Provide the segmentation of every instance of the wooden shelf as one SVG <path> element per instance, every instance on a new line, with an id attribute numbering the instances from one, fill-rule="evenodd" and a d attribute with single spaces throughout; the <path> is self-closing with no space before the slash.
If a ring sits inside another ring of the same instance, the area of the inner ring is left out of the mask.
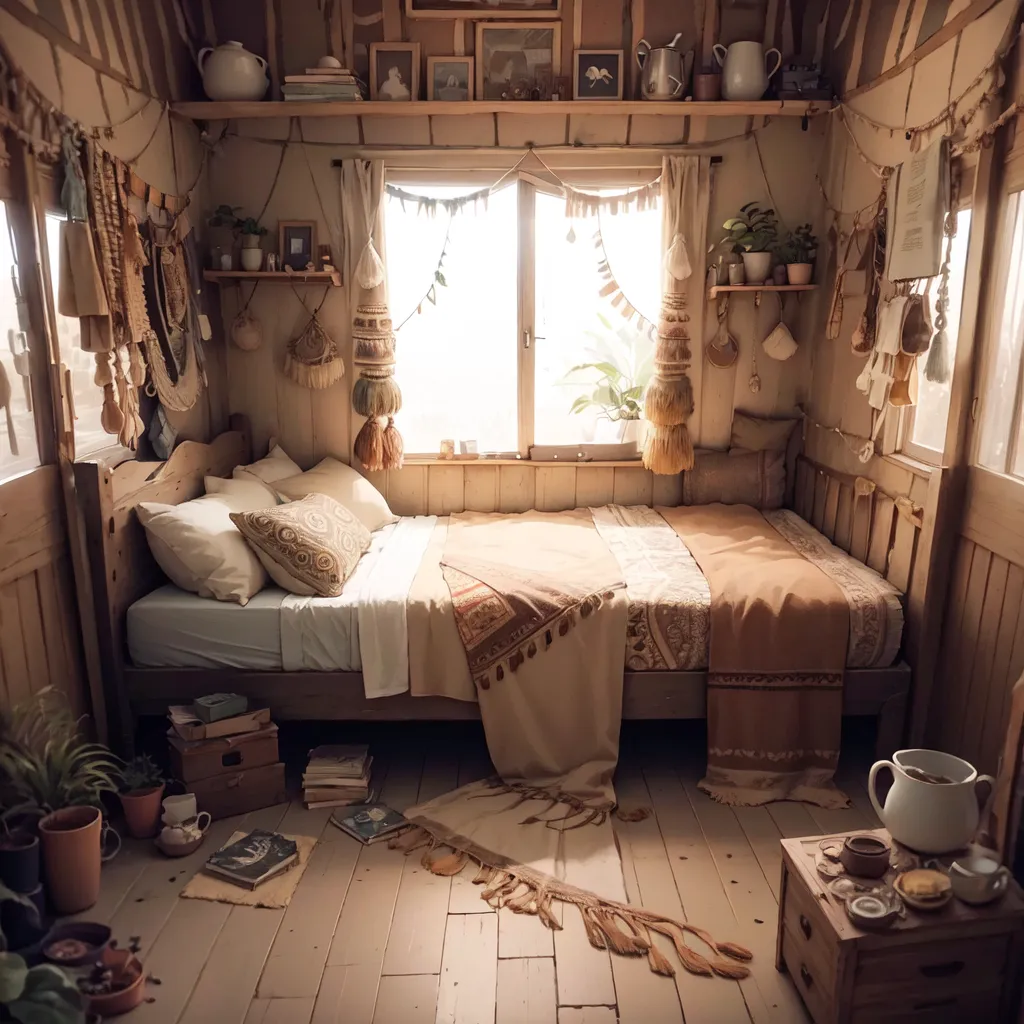
<path id="1" fill-rule="evenodd" d="M 814 284 L 800 285 L 770 285 L 766 284 L 748 285 L 728 285 L 714 286 L 709 289 L 709 298 L 713 299 L 723 293 L 751 293 L 774 292 L 804 292 L 814 290 L 819 286 Z"/>
<path id="2" fill-rule="evenodd" d="M 252 272 L 241 270 L 226 271 L 212 270 L 204 270 L 203 275 L 204 280 L 220 284 L 239 284 L 246 280 L 255 283 L 262 281 L 274 283 L 288 282 L 294 284 L 342 286 L 341 274 L 337 271 L 311 271 L 271 272 L 264 271 Z"/>
<path id="3" fill-rule="evenodd" d="M 827 112 L 830 105 L 825 101 L 785 100 L 699 102 L 695 101 L 589 101 L 522 102 L 518 101 L 414 101 L 410 102 L 378 101 L 349 102 L 339 101 L 222 101 L 185 102 L 173 104 L 172 109 L 183 116 L 197 120 L 257 119 L 301 117 L 361 117 L 365 116 L 404 117 L 444 115 L 503 114 L 538 116 L 598 115 L 628 115 L 694 117 L 810 117 Z"/>

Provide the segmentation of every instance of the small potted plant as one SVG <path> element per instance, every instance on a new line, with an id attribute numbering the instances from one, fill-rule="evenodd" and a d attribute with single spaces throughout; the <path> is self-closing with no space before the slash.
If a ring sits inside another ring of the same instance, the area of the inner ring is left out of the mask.
<path id="1" fill-rule="evenodd" d="M 121 771 L 120 784 L 120 797 L 129 834 L 135 838 L 151 838 L 156 835 L 159 826 L 165 783 L 158 767 L 147 754 L 142 754 L 129 761 Z"/>
<path id="2" fill-rule="evenodd" d="M 263 257 L 261 245 L 263 236 L 267 234 L 267 229 L 259 224 L 254 217 L 238 218 L 236 223 L 237 229 L 241 237 L 242 248 L 240 258 L 243 269 L 250 271 L 259 271 L 262 265 Z"/>
<path id="3" fill-rule="evenodd" d="M 89 973 L 77 979 L 78 988 L 88 1001 L 88 1009 L 104 1018 L 124 1014 L 140 1005 L 145 995 L 145 977 L 142 963 L 136 955 L 140 947 L 134 939 L 129 948 L 122 950 L 113 943 L 104 948 Z"/>
<path id="4" fill-rule="evenodd" d="M 778 259 L 786 265 L 788 283 L 794 285 L 805 285 L 810 283 L 818 244 L 818 240 L 812 231 L 810 223 L 797 226 L 795 231 L 789 232 L 777 251 Z"/>
<path id="5" fill-rule="evenodd" d="M 749 203 L 740 208 L 739 215 L 724 222 L 723 227 L 727 233 L 718 244 L 740 254 L 744 264 L 746 284 L 759 284 L 767 280 L 770 274 L 772 255 L 777 242 L 777 222 L 773 208 L 761 209 L 756 203 Z"/>

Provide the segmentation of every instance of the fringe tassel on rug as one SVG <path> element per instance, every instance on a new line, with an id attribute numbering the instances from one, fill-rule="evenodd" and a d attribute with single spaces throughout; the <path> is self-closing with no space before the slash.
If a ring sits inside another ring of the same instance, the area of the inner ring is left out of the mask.
<path id="1" fill-rule="evenodd" d="M 546 801 L 548 806 L 524 819 L 518 824 L 526 825 L 544 822 L 551 829 L 570 830 L 592 823 L 603 824 L 611 813 L 623 822 L 639 822 L 651 816 L 652 810 L 648 806 L 625 810 L 610 802 L 588 804 L 579 798 L 564 792 L 548 788 L 536 787 L 523 783 L 507 783 L 496 776 L 484 781 L 491 791 L 473 795 L 468 799 L 477 799 L 514 793 L 520 797 L 509 809 L 513 809 L 529 801 Z M 547 816 L 559 804 L 565 804 L 568 809 L 562 816 Z M 585 819 L 570 826 L 566 823 L 576 817 Z"/>
<path id="2" fill-rule="evenodd" d="M 722 977 L 737 980 L 747 977 L 752 954 L 747 948 L 732 942 L 718 942 L 704 929 L 634 906 L 607 900 L 577 887 L 541 876 L 522 866 L 499 867 L 487 863 L 481 852 L 475 849 L 461 849 L 448 837 L 437 837 L 417 824 L 389 841 L 389 847 L 407 853 L 426 846 L 421 863 L 435 874 L 451 877 L 472 862 L 478 869 L 472 883 L 483 886 L 480 897 L 495 909 L 508 908 L 514 912 L 537 916 L 550 929 L 559 931 L 562 927 L 551 910 L 552 899 L 576 906 L 592 946 L 624 956 L 646 956 L 651 972 L 670 977 L 676 974 L 675 966 L 654 943 L 651 931 L 669 937 L 683 970 L 696 975 Z M 685 941 L 686 934 L 694 936 L 712 951 L 713 957 L 704 956 Z M 430 854 L 440 845 L 453 851 L 433 859 Z M 501 791 L 534 792 L 532 787 L 517 788 L 513 783 Z M 492 787 L 497 791 L 505 784 Z"/>

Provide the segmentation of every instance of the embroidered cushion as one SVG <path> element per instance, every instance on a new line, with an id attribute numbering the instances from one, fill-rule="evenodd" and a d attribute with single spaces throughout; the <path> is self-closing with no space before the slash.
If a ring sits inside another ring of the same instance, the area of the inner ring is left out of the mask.
<path id="1" fill-rule="evenodd" d="M 232 514 L 231 519 L 256 552 L 263 565 L 277 584 L 292 593 L 308 596 L 335 597 L 341 594 L 343 585 L 370 544 L 370 533 L 355 515 L 328 495 L 312 494 L 297 501 L 262 510 Z"/>
<path id="2" fill-rule="evenodd" d="M 328 457 L 307 472 L 274 482 L 273 486 L 281 498 L 286 501 L 296 500 L 313 493 L 328 495 L 353 513 L 369 531 L 374 531 L 397 521 L 384 498 L 373 484 L 350 466 Z"/>

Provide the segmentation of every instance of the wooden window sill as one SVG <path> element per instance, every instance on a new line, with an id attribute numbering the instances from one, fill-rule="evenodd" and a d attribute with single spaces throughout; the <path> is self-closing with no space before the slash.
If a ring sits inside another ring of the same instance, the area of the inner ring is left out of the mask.
<path id="1" fill-rule="evenodd" d="M 919 460 L 901 452 L 895 452 L 881 457 L 898 467 L 911 472 L 928 480 L 939 467 Z"/>
<path id="2" fill-rule="evenodd" d="M 482 458 L 472 459 L 462 458 L 450 459 L 407 457 L 404 461 L 404 466 L 460 466 L 464 467 L 483 466 L 523 466 L 535 468 L 550 468 L 554 467 L 571 468 L 625 468 L 644 469 L 641 459 L 625 461 L 603 461 L 541 460 L 498 458 Z"/>

